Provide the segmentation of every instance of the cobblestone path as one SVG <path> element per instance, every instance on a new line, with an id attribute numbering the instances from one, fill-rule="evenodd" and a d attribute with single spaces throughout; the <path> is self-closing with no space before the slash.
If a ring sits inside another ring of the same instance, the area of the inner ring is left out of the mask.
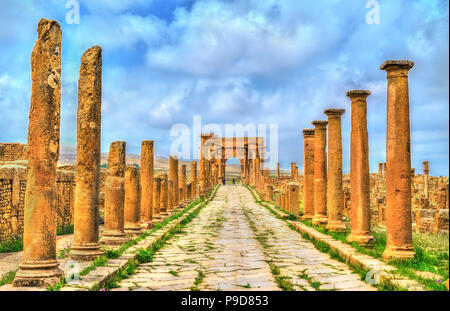
<path id="1" fill-rule="evenodd" d="M 120 288 L 112 289 L 121 291 L 134 290 L 279 290 L 283 289 L 304 290 L 374 290 L 374 288 L 366 284 L 344 264 L 332 259 L 327 255 L 316 250 L 312 243 L 302 238 L 300 234 L 290 229 L 286 223 L 276 218 L 266 209 L 255 203 L 251 194 L 245 187 L 237 185 L 221 186 L 216 196 L 181 232 L 170 239 L 166 245 L 156 253 L 152 262 L 140 265 L 134 274 L 119 283 Z"/>

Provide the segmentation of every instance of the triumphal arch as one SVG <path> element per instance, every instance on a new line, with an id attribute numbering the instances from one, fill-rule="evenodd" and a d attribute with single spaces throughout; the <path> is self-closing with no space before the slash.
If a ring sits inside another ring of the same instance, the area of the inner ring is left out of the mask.
<path id="1" fill-rule="evenodd" d="M 201 135 L 200 152 L 200 176 L 199 180 L 201 188 L 207 189 L 225 176 L 225 164 L 228 159 L 235 158 L 240 161 L 241 180 L 245 183 L 251 183 L 256 177 L 258 170 L 261 170 L 263 166 L 265 150 L 265 141 L 264 137 L 219 137 L 213 133 Z"/>

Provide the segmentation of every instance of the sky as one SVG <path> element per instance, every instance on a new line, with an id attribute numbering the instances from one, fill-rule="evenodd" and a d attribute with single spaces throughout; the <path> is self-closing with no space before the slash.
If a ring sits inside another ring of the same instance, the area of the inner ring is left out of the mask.
<path id="1" fill-rule="evenodd" d="M 156 155 L 167 156 L 176 137 L 169 135 L 174 124 L 192 125 L 194 116 L 199 116 L 204 124 L 278 124 L 278 158 L 282 168 L 289 168 L 292 161 L 303 171 L 303 145 L 302 128 L 312 128 L 311 120 L 326 120 L 323 110 L 329 108 L 346 108 L 342 123 L 344 173 L 349 171 L 350 128 L 350 101 L 345 95 L 349 89 L 369 89 L 367 117 L 369 137 L 369 159 L 371 172 L 377 172 L 378 162 L 385 162 L 386 142 L 386 73 L 378 68 L 386 59 L 409 59 L 415 63 L 409 74 L 412 165 L 421 174 L 424 160 L 430 161 L 430 175 L 449 176 L 449 5 L 447 0 L 318 0 L 314 1 L 234 0 L 95 0 L 46 0 L 0 0 L 0 142 L 26 142 L 31 90 L 30 56 L 37 36 L 37 24 L 41 18 L 56 19 L 60 24 L 63 32 L 62 55 L 61 146 L 75 147 L 78 76 L 81 54 L 93 45 L 99 45 L 103 48 L 102 101 L 102 151 L 107 152 L 111 141 L 126 140 L 128 153 L 139 154 L 141 140 L 154 139 Z M 73 2 L 79 4 L 79 23 L 73 23 Z"/>

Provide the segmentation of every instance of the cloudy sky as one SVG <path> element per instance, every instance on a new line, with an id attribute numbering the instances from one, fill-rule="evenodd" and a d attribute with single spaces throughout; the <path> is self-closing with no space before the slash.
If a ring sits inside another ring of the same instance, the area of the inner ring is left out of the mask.
<path id="1" fill-rule="evenodd" d="M 411 133 L 412 139 L 412 166 L 422 173 L 422 161 L 429 160 L 431 175 L 448 175 L 449 133 L 449 62 L 449 9 L 447 0 L 378 0 L 379 8 L 379 23 L 367 23 L 366 15 L 375 7 L 366 8 L 367 0 L 266 1 L 256 0 L 144 0 L 79 0 L 80 12 L 79 24 L 68 24 L 66 16 L 73 8 L 67 0 L 0 0 L 0 142 L 26 142 L 31 81 L 30 72 L 30 55 L 37 36 L 37 24 L 42 17 L 59 20 L 63 31 L 62 54 L 62 93 L 61 146 L 76 146 L 77 84 L 80 58 L 85 49 L 99 44 L 103 49 L 102 151 L 106 151 L 113 140 L 126 140 L 128 153 L 140 153 L 140 140 L 154 138 L 157 155 L 168 156 L 170 145 L 176 137 L 170 137 L 170 128 L 178 122 L 192 127 L 193 116 L 200 116 L 203 124 L 278 124 L 279 158 L 282 167 L 287 168 L 293 160 L 303 169 L 303 142 L 301 129 L 311 127 L 311 120 L 327 119 L 322 110 L 328 108 L 346 108 L 343 120 L 344 172 L 349 171 L 350 104 L 344 93 L 352 89 L 368 89 L 373 93 L 368 99 L 368 116 L 370 163 L 371 170 L 376 171 L 378 162 L 385 162 L 386 116 L 386 76 L 378 67 L 387 59 L 409 59 L 416 63 L 410 74 Z"/>

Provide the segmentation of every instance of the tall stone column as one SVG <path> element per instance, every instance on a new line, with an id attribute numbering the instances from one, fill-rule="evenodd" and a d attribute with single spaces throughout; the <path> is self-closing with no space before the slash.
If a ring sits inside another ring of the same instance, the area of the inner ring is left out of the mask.
<path id="1" fill-rule="evenodd" d="M 182 164 L 181 168 L 180 181 L 181 181 L 180 188 L 184 189 L 183 190 L 183 195 L 182 200 L 185 201 L 187 200 L 187 188 L 186 190 L 187 184 L 187 180 L 186 175 L 187 177 L 186 170 L 186 164 Z"/>
<path id="2" fill-rule="evenodd" d="M 70 257 L 75 260 L 87 261 L 92 260 L 101 255 L 99 239 L 99 194 L 101 139 L 101 86 L 102 64 L 102 49 L 98 46 L 94 46 L 86 51 L 81 58 L 81 62 L 78 89 L 77 155 L 76 172 L 76 183 L 74 205 L 74 241 L 71 247 Z"/>
<path id="3" fill-rule="evenodd" d="M 383 165 L 383 177 L 387 176 L 386 175 L 386 162 L 384 162 Z"/>
<path id="4" fill-rule="evenodd" d="M 288 184 L 289 205 L 289 212 L 297 216 L 299 215 L 299 187 L 298 183 L 294 182 L 292 182 Z"/>
<path id="5" fill-rule="evenodd" d="M 161 188 L 160 207 L 160 213 L 162 217 L 167 217 L 168 215 L 168 210 L 167 212 L 168 206 L 167 207 L 168 199 L 168 179 L 167 174 L 162 174 L 161 177 Z"/>
<path id="6" fill-rule="evenodd" d="M 173 205 L 174 207 L 178 206 L 180 198 L 179 199 L 179 194 L 178 187 L 179 189 L 178 183 L 179 185 L 178 168 L 178 159 L 171 156 L 169 160 L 169 179 L 173 181 L 172 186 L 173 187 L 172 192 L 172 196 Z"/>
<path id="7" fill-rule="evenodd" d="M 343 189 L 343 177 L 342 172 L 343 168 L 342 159 L 342 151 L 341 116 L 345 111 L 344 109 L 328 109 L 323 112 L 328 116 L 328 169 L 327 192 L 328 223 L 327 224 L 326 229 L 336 232 L 342 232 L 346 231 L 346 227 L 342 220 L 342 216 L 344 200 Z"/>
<path id="8" fill-rule="evenodd" d="M 383 176 L 383 163 L 378 163 L 378 176 L 381 177 Z"/>
<path id="9" fill-rule="evenodd" d="M 293 162 L 291 164 L 291 176 L 292 178 L 296 178 L 296 164 L 297 163 Z"/>
<path id="10" fill-rule="evenodd" d="M 190 179 L 190 180 L 192 184 L 191 194 L 194 198 L 197 194 L 196 192 L 197 186 L 197 162 L 195 161 L 191 161 Z"/>
<path id="11" fill-rule="evenodd" d="M 347 91 L 347 95 L 351 100 L 351 137 L 350 160 L 350 192 L 351 210 L 350 214 L 351 224 L 351 233 L 347 238 L 347 242 L 356 242 L 362 245 L 370 244 L 375 241 L 371 233 L 370 226 L 370 203 L 369 180 L 369 159 L 368 140 L 367 121 L 366 117 L 367 113 L 367 105 L 366 98 L 370 95 L 370 91 L 362 90 Z"/>
<path id="12" fill-rule="evenodd" d="M 313 224 L 324 225 L 327 223 L 327 207 L 326 203 L 327 193 L 327 167 L 326 144 L 326 131 L 327 121 L 313 121 L 312 123 L 315 127 L 314 154 L 314 211 Z"/>
<path id="13" fill-rule="evenodd" d="M 249 183 L 248 177 L 249 175 L 249 164 L 248 149 L 248 145 L 244 145 L 244 183 L 247 184 Z"/>
<path id="14" fill-rule="evenodd" d="M 404 259 L 411 258 L 415 255 L 412 244 L 411 196 L 411 162 L 410 139 L 409 100 L 408 77 L 408 71 L 413 67 L 414 63 L 406 60 L 391 60 L 384 63 L 379 69 L 387 71 L 387 82 L 388 86 L 387 97 L 387 115 L 386 176 L 386 229 L 387 233 L 386 248 L 383 254 L 384 259 Z"/>
<path id="15" fill-rule="evenodd" d="M 152 204 L 154 220 L 156 221 L 160 221 L 161 219 L 160 211 L 161 191 L 161 179 L 158 174 L 158 177 L 154 177 L 153 180 L 153 195 L 152 200 L 153 200 Z"/>
<path id="16" fill-rule="evenodd" d="M 304 214 L 302 219 L 313 219 L 314 215 L 314 151 L 315 129 L 303 129 L 304 143 Z"/>
<path id="17" fill-rule="evenodd" d="M 428 161 L 424 161 L 423 163 L 424 181 L 424 191 L 425 197 L 428 201 L 429 199 L 429 182 L 428 184 L 429 178 L 428 179 L 429 171 L 429 163 Z"/>
<path id="18" fill-rule="evenodd" d="M 125 190 L 124 186 L 125 165 L 126 158 L 125 151 L 126 142 L 122 141 L 116 141 L 111 143 L 107 161 L 107 176 L 105 182 L 105 229 L 101 241 L 102 244 L 111 245 L 119 245 L 126 242 L 127 240 L 124 230 L 124 210 Z"/>
<path id="19" fill-rule="evenodd" d="M 124 229 L 126 234 L 130 236 L 136 236 L 141 234 L 140 211 L 140 174 L 139 170 L 136 166 L 132 165 L 127 165 L 125 173 L 125 196 L 124 219 Z"/>
<path id="20" fill-rule="evenodd" d="M 277 178 L 280 178 L 280 164 L 281 163 L 277 162 Z"/>
<path id="21" fill-rule="evenodd" d="M 153 187 L 154 165 L 154 140 L 144 140 L 141 144 L 140 176 L 141 188 L 141 196 L 140 200 L 141 214 L 141 226 L 146 229 L 150 228 L 152 224 L 153 216 L 152 199 L 153 201 Z"/>
<path id="22" fill-rule="evenodd" d="M 174 191 L 173 182 L 172 180 L 168 180 L 168 209 L 169 215 L 171 212 L 172 214 L 174 210 L 173 199 Z"/>
<path id="23" fill-rule="evenodd" d="M 27 146 L 28 150 L 28 163 L 24 215 L 23 254 L 19 268 L 13 283 L 14 286 L 43 286 L 54 285 L 62 274 L 56 259 L 56 208 L 54 204 L 55 196 L 57 163 L 59 156 L 61 84 L 60 80 L 61 68 L 61 30 L 59 24 L 54 20 L 41 19 L 38 26 L 38 37 L 31 56 L 32 84 Z"/>

